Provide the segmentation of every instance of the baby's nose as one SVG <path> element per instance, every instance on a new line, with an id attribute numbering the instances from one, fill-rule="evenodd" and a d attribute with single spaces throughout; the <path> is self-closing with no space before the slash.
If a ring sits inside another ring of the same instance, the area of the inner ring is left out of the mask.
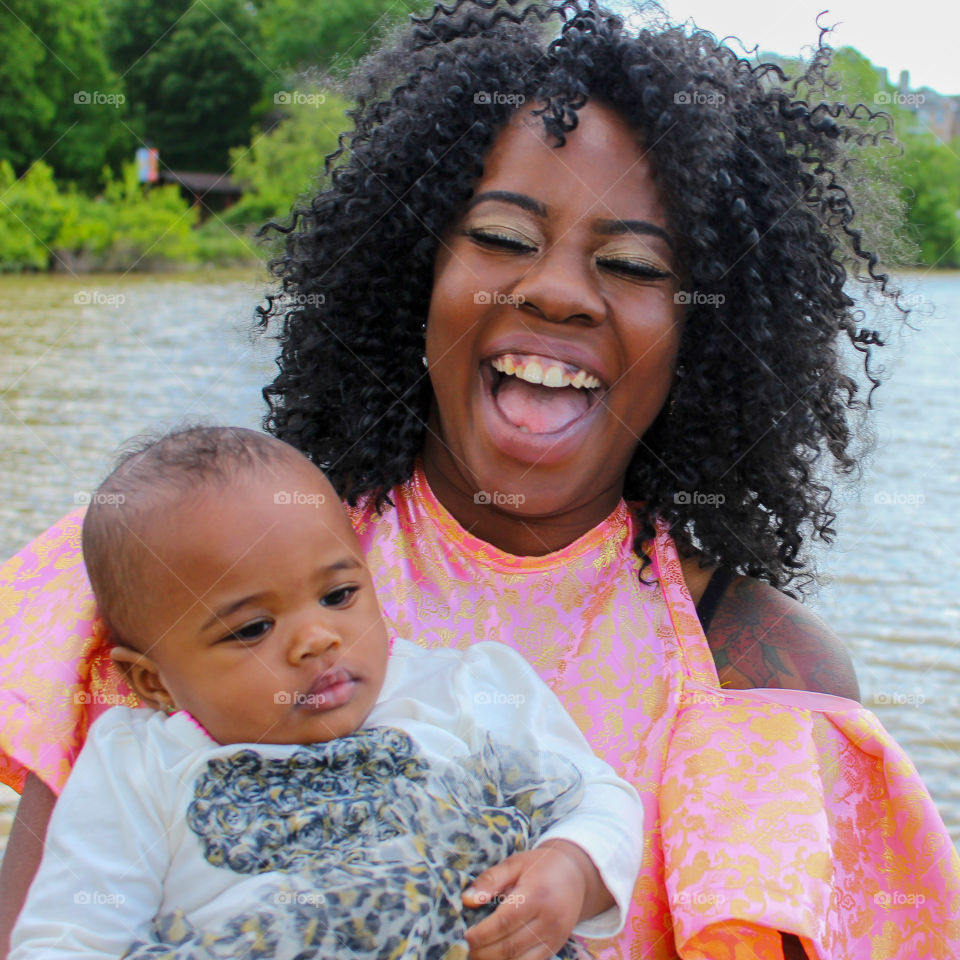
<path id="1" fill-rule="evenodd" d="M 312 619 L 302 624 L 295 632 L 290 648 L 290 657 L 292 661 L 297 662 L 308 656 L 321 656 L 331 649 L 341 645 L 340 634 L 321 619 Z"/>

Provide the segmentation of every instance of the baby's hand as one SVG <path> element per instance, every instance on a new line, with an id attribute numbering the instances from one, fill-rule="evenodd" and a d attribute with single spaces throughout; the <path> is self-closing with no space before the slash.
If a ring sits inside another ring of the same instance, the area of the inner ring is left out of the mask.
<path id="1" fill-rule="evenodd" d="M 578 845 L 562 840 L 550 840 L 535 849 L 514 855 L 482 873 L 463 894 L 464 906 L 477 907 L 497 898 L 501 901 L 495 911 L 467 931 L 466 937 L 470 950 L 470 960 L 543 960 L 553 956 L 567 940 L 578 922 L 596 915 L 613 906 L 614 902 L 588 855 Z"/>

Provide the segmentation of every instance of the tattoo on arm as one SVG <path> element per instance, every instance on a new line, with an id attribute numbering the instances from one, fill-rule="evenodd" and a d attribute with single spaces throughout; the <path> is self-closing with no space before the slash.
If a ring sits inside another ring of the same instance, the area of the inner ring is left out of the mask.
<path id="1" fill-rule="evenodd" d="M 851 659 L 842 644 L 815 614 L 769 585 L 746 577 L 739 577 L 731 583 L 717 607 L 707 635 L 722 685 L 740 689 L 759 687 L 802 689 L 859 699 L 859 692 Z"/>

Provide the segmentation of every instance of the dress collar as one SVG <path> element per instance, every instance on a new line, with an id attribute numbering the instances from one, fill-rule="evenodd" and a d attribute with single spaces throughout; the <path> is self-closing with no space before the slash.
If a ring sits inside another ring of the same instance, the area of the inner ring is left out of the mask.
<path id="1" fill-rule="evenodd" d="M 427 481 L 421 461 L 418 457 L 411 479 L 403 486 L 407 489 L 410 507 L 415 519 L 426 518 L 436 526 L 445 540 L 456 543 L 464 553 L 484 565 L 519 574 L 541 572 L 570 565 L 587 557 L 592 552 L 599 552 L 598 567 L 610 561 L 623 549 L 632 550 L 633 518 L 631 510 L 622 497 L 611 513 L 600 523 L 560 550 L 539 556 L 520 556 L 506 552 L 468 532 L 440 502 Z"/>

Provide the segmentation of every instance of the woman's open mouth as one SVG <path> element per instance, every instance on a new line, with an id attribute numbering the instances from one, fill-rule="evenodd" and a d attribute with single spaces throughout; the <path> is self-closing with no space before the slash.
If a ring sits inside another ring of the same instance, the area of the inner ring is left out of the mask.
<path id="1" fill-rule="evenodd" d="M 493 439 L 506 453 L 526 459 L 533 454 L 538 462 L 566 455 L 567 437 L 579 444 L 574 435 L 601 403 L 607 389 L 597 375 L 574 364 L 539 354 L 510 352 L 497 354 L 481 363 L 481 376 L 485 398 L 493 416 L 487 418 Z"/>
<path id="2" fill-rule="evenodd" d="M 492 359 L 490 365 L 495 374 L 491 387 L 492 396 L 501 414 L 522 432 L 541 434 L 558 433 L 566 429 L 589 410 L 596 401 L 601 384 L 599 378 L 571 364 L 533 354 L 503 354 Z"/>

